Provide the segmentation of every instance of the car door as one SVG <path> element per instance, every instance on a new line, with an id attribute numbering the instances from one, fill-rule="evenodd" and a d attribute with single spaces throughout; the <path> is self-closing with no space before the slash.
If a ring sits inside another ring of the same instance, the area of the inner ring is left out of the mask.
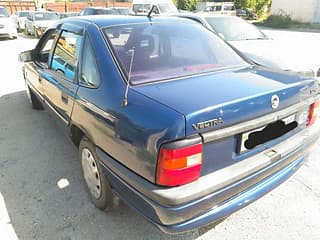
<path id="1" fill-rule="evenodd" d="M 44 78 L 43 84 L 44 98 L 47 104 L 67 125 L 70 119 L 78 87 L 78 62 L 81 50 L 83 37 L 82 30 L 71 26 L 66 25 L 61 28 L 61 31 L 52 52 L 51 59 L 48 69 Z"/>
<path id="2" fill-rule="evenodd" d="M 28 86 L 32 88 L 33 92 L 37 94 L 40 99 L 43 99 L 43 77 L 48 69 L 48 65 L 50 52 L 53 46 L 54 46 L 54 42 L 57 36 L 57 29 L 49 29 L 43 36 L 39 41 L 34 50 L 35 59 L 25 64 L 24 69 L 24 77 L 27 82 Z"/>

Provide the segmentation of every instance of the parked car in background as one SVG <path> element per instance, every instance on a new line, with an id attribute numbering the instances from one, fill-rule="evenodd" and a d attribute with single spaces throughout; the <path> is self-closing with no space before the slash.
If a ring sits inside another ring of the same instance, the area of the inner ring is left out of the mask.
<path id="1" fill-rule="evenodd" d="M 112 11 L 113 9 L 115 13 L 116 11 L 116 14 L 121 15 L 135 15 L 135 13 L 132 9 L 125 7 L 111 7 Z"/>
<path id="2" fill-rule="evenodd" d="M 61 18 L 58 12 L 48 11 L 33 11 L 28 14 L 26 21 L 25 29 L 25 33 L 28 35 L 33 35 L 37 38 L 41 36 L 47 28 Z"/>
<path id="3" fill-rule="evenodd" d="M 79 16 L 94 15 L 104 15 L 106 14 L 111 15 L 116 15 L 117 13 L 117 11 L 116 10 L 111 8 L 95 7 L 87 7 L 83 9 L 80 11 Z"/>
<path id="4" fill-rule="evenodd" d="M 174 233 L 191 230 L 227 216 L 253 202 L 280 184 L 295 172 L 307 157 L 311 147 L 320 136 L 319 115 L 319 85 L 316 80 L 281 71 L 272 70 L 248 62 L 214 33 L 189 20 L 171 17 L 117 16 L 97 16 L 93 18 L 88 17 L 66 18 L 47 30 L 34 49 L 20 54 L 20 60 L 24 62 L 23 73 L 31 106 L 36 109 L 47 108 L 63 122 L 72 140 L 78 147 L 84 178 L 95 206 L 103 210 L 112 206 L 112 195 L 115 191 L 123 200 L 164 231 Z M 67 75 L 64 67 L 70 71 Z"/>
<path id="5" fill-rule="evenodd" d="M 24 31 L 26 23 L 25 22 L 27 17 L 30 12 L 31 11 L 19 11 L 15 12 L 15 13 L 11 15 L 11 17 L 13 20 L 15 24 L 16 28 L 18 32 L 23 31 Z"/>
<path id="6" fill-rule="evenodd" d="M 133 0 L 132 3 L 132 10 L 138 15 L 144 15 L 148 14 L 152 7 L 154 6 L 153 13 L 156 14 L 166 15 L 171 14 L 175 14 L 179 12 L 172 0 Z"/>
<path id="7" fill-rule="evenodd" d="M 256 20 L 260 18 L 259 17 L 257 13 L 256 13 L 251 9 L 237 9 L 236 12 L 236 16 L 244 18 L 248 20 L 252 19 Z"/>
<path id="8" fill-rule="evenodd" d="M 1 6 L 0 7 L 0 38 L 5 38 L 16 39 L 17 37 L 17 31 L 14 24 L 7 11 L 5 7 Z"/>
<path id="9" fill-rule="evenodd" d="M 297 59 L 294 55 L 296 48 L 292 49 L 285 44 L 269 38 L 254 25 L 238 17 L 207 14 L 181 14 L 178 16 L 190 19 L 201 24 L 205 27 L 217 34 L 251 60 L 257 64 L 277 69 L 294 71 L 309 77 L 315 77 L 319 69 L 319 63 L 306 63 L 305 61 L 310 53 L 304 53 L 306 59 Z"/>
<path id="10" fill-rule="evenodd" d="M 227 15 L 236 16 L 236 10 L 235 6 L 233 2 L 207 2 L 207 5 L 203 11 L 203 12 L 207 13 L 216 14 L 220 14 Z"/>
<path id="11" fill-rule="evenodd" d="M 246 10 L 242 9 L 236 9 L 236 16 L 241 17 L 246 17 L 247 13 Z"/>
<path id="12" fill-rule="evenodd" d="M 62 19 L 63 18 L 72 17 L 79 16 L 79 12 L 67 12 L 63 13 L 60 13 L 60 18 Z"/>

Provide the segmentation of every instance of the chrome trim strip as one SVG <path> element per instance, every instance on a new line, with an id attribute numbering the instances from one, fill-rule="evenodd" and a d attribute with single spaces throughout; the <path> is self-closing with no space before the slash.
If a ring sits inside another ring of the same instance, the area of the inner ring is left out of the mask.
<path id="1" fill-rule="evenodd" d="M 51 110 L 52 111 L 67 125 L 70 123 L 56 110 L 46 98 L 44 98 L 44 104 L 45 102 L 47 107 L 48 106 Z"/>
<path id="2" fill-rule="evenodd" d="M 108 121 L 114 122 L 118 119 L 117 118 L 110 114 L 99 108 L 93 104 L 84 99 L 80 99 L 76 101 L 84 107 L 90 110 L 96 114 L 99 115 L 104 118 L 110 120 Z"/>
<path id="3" fill-rule="evenodd" d="M 298 103 L 287 108 L 258 118 L 225 128 L 209 132 L 199 134 L 203 137 L 203 142 L 206 143 L 236 135 L 254 129 L 265 126 L 266 125 L 277 120 L 284 118 L 299 111 L 300 110 L 302 110 L 307 107 L 312 103 L 314 99 L 313 98 L 299 103 Z"/>

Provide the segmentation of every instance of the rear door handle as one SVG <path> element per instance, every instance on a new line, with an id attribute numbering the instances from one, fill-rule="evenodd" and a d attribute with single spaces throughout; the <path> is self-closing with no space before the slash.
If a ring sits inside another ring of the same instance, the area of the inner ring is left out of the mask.
<path id="1" fill-rule="evenodd" d="M 61 98 L 64 103 L 68 103 L 68 96 L 67 92 L 63 91 L 62 92 Z"/>

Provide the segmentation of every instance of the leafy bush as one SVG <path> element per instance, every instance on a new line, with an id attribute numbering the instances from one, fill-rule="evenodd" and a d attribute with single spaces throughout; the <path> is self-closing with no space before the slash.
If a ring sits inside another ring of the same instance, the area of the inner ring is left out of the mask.
<path id="1" fill-rule="evenodd" d="M 270 27 L 281 28 L 287 28 L 294 24 L 295 23 L 291 18 L 289 14 L 285 14 L 281 13 L 278 15 L 270 15 L 266 20 L 264 23 L 264 26 Z"/>

